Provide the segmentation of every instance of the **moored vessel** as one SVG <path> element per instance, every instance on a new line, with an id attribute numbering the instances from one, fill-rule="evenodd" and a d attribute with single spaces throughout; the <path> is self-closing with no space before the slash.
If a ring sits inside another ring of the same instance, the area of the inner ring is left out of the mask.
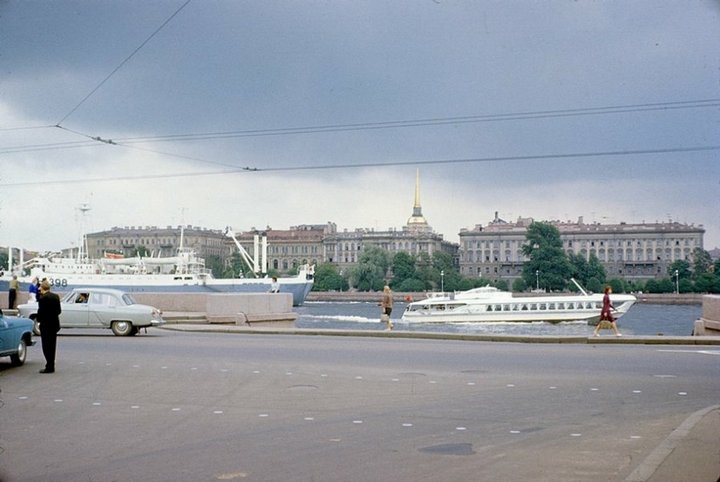
<path id="1" fill-rule="evenodd" d="M 582 294 L 564 294 L 540 296 L 523 296 L 515 297 L 512 293 L 487 286 L 456 293 L 438 293 L 430 295 L 426 299 L 409 303 L 402 317 L 402 322 L 415 323 L 471 323 L 494 322 L 531 322 L 542 321 L 551 323 L 584 321 L 590 323 L 596 323 L 599 319 L 604 294 L 588 294 L 582 290 Z M 612 315 L 617 318 L 624 315 L 636 301 L 635 295 L 613 294 L 610 299 L 615 308 Z"/>
<path id="2" fill-rule="evenodd" d="M 242 247 L 232 232 L 228 231 L 228 236 L 232 237 L 254 277 L 225 279 L 214 277 L 211 271 L 205 267 L 205 262 L 192 250 L 181 246 L 175 256 L 161 257 L 137 257 L 127 258 L 109 253 L 101 259 L 90 259 L 79 254 L 77 258 L 57 257 L 50 256 L 33 258 L 16 266 L 9 266 L 7 272 L 0 276 L 0 290 L 7 291 L 9 281 L 13 273 L 17 274 L 22 289 L 26 290 L 33 279 L 48 279 L 55 291 L 64 292 L 76 287 L 101 287 L 117 289 L 128 292 L 196 292 L 265 293 L 271 291 L 273 280 L 265 274 L 267 270 L 265 259 L 267 244 L 265 240 L 256 240 L 255 253 L 251 257 Z M 297 276 L 278 278 L 279 292 L 292 293 L 294 306 L 302 305 L 314 283 L 314 266 L 306 264 L 300 267 Z"/>

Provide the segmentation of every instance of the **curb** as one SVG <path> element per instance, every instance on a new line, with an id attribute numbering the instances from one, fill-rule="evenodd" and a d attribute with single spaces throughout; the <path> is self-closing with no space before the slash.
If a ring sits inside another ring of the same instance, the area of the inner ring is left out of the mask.
<path id="1" fill-rule="evenodd" d="M 646 458 L 625 480 L 625 482 L 647 482 L 673 452 L 685 439 L 696 425 L 708 414 L 715 410 L 720 409 L 720 405 L 713 405 L 692 414 L 659 445 Z"/>
<path id="2" fill-rule="evenodd" d="M 299 328 L 257 328 L 233 325 L 166 324 L 158 327 L 165 330 L 187 332 L 203 332 L 266 335 L 340 336 L 353 337 L 416 339 L 523 343 L 562 344 L 617 345 L 720 345 L 720 337 L 695 337 L 691 336 L 683 337 L 649 336 L 636 337 L 628 336 L 620 337 L 546 336 L 512 335 L 482 335 L 447 333 L 402 331 L 342 330 L 323 330 Z"/>

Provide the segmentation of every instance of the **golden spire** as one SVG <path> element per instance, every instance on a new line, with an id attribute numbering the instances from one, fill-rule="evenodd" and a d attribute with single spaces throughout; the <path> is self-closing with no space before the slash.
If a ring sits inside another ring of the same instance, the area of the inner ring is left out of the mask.
<path id="1" fill-rule="evenodd" d="M 420 208 L 420 197 L 419 176 L 419 167 L 416 171 L 416 178 L 415 193 L 414 208 Z"/>
<path id="2" fill-rule="evenodd" d="M 423 232 L 431 230 L 427 222 L 422 213 L 420 202 L 419 173 L 419 169 L 417 169 L 416 174 L 415 196 L 412 216 L 408 219 L 407 226 L 413 231 L 421 231 Z"/>

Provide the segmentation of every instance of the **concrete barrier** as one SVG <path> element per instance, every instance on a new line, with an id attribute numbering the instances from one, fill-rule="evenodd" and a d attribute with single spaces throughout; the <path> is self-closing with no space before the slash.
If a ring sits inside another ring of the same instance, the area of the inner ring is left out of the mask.
<path id="1" fill-rule="evenodd" d="M 720 295 L 704 295 L 702 302 L 702 317 L 698 320 L 695 321 L 693 334 L 696 336 L 720 336 Z"/>
<path id="2" fill-rule="evenodd" d="M 279 293 L 275 294 L 265 293 L 132 293 L 133 297 L 140 303 L 150 305 L 158 308 L 165 312 L 204 313 L 208 323 L 252 324 L 281 326 L 277 324 L 293 324 L 298 315 L 292 311 L 292 293 Z"/>
<path id="3" fill-rule="evenodd" d="M 297 315 L 292 308 L 293 296 L 289 293 L 200 293 L 139 292 L 131 294 L 138 303 L 154 306 L 165 312 L 188 314 L 188 318 L 197 321 L 199 316 L 209 323 L 247 324 L 261 326 L 294 326 Z M 4 308 L 3 312 L 9 314 L 7 308 L 7 293 L 2 293 L 0 297 L 0 308 Z M 27 302 L 30 293 L 20 292 L 18 296 L 18 305 Z"/>

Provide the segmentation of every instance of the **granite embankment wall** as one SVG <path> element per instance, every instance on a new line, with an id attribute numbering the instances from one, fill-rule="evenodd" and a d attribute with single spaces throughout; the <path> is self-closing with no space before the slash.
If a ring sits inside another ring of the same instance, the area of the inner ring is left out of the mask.
<path id="1" fill-rule="evenodd" d="M 132 293 L 133 298 L 139 303 L 153 306 L 162 310 L 167 322 L 181 322 L 191 320 L 197 322 L 220 323 L 251 324 L 255 325 L 285 323 L 293 324 L 298 315 L 292 309 L 293 296 L 289 293 L 270 294 L 266 293 Z M 0 309 L 8 308 L 8 294 L 3 292 L 0 296 Z M 28 293 L 23 292 L 18 295 L 18 304 L 25 303 L 29 297 Z"/>
<path id="2" fill-rule="evenodd" d="M 720 295 L 707 295 L 703 297 L 702 306 L 702 317 L 698 320 L 695 321 L 694 330 L 694 335 L 701 336 L 720 336 Z"/>

